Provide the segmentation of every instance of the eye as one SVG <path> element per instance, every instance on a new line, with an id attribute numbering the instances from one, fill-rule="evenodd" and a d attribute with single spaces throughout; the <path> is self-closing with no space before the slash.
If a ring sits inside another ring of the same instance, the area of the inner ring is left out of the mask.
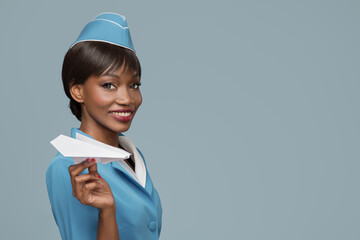
<path id="1" fill-rule="evenodd" d="M 114 90 L 116 88 L 114 84 L 110 83 L 105 83 L 101 85 L 103 88 L 110 90 Z"/>
<path id="2" fill-rule="evenodd" d="M 139 89 L 140 85 L 141 87 L 141 82 L 136 83 L 131 84 L 131 86 L 130 87 L 134 89 Z"/>

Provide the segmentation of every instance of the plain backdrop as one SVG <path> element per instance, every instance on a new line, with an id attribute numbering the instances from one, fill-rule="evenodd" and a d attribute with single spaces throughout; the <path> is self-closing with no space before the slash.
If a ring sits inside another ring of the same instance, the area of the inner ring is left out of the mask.
<path id="1" fill-rule="evenodd" d="M 68 1 L 22 0 L 16 1 L 0 0 L 0 148 L 1 156 L 0 239 L 61 239 L 52 215 L 45 184 L 45 172 L 56 151 L 48 142 L 60 134 L 69 135 L 71 127 L 78 127 L 79 123 L 67 108 L 68 100 L 62 90 L 61 69 L 64 55 L 83 27 L 98 14 L 105 11 L 117 12 L 127 17 L 134 44 L 143 69 L 142 82 L 143 103 L 136 116 L 131 129 L 126 133 L 144 153 L 152 179 L 161 197 L 163 208 L 163 228 L 160 239 L 171 240 L 197 239 L 296 240 L 317 240 L 360 239 L 359 149 L 360 139 L 359 115 L 360 66 L 360 2 L 355 0 L 257 0 L 237 1 L 185 0 L 179 1 L 153 0 L 141 1 L 88 0 Z"/>

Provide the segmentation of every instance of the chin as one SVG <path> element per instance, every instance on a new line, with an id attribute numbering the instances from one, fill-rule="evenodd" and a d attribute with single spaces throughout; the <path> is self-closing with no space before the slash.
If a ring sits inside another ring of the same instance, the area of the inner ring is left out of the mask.
<path id="1" fill-rule="evenodd" d="M 114 128 L 114 131 L 118 133 L 120 132 L 124 132 L 128 131 L 129 127 L 130 129 L 130 124 L 127 126 L 122 126 Z"/>

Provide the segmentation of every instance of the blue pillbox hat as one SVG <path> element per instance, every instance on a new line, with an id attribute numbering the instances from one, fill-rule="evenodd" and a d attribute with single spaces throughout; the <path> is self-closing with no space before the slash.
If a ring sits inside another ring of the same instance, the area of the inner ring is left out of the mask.
<path id="1" fill-rule="evenodd" d="M 86 25 L 75 42 L 69 47 L 71 48 L 77 43 L 85 41 L 95 41 L 104 42 L 120 46 L 131 50 L 135 52 L 127 22 L 124 16 L 114 13 L 107 12 L 101 14 L 97 16 L 90 22 Z"/>

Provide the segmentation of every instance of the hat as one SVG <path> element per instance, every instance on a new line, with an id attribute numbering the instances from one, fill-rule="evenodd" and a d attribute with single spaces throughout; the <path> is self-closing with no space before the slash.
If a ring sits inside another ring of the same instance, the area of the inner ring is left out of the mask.
<path id="1" fill-rule="evenodd" d="M 77 43 L 85 41 L 95 41 L 104 42 L 120 46 L 131 50 L 135 52 L 131 38 L 129 29 L 125 17 L 121 15 L 114 13 L 107 12 L 101 14 L 97 16 L 90 22 L 86 25 L 75 42 L 69 47 L 71 48 Z"/>

